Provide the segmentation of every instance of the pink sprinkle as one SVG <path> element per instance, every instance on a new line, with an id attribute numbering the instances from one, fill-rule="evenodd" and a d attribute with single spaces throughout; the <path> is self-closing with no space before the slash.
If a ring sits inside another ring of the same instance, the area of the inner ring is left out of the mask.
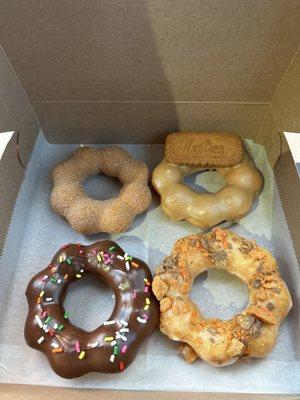
<path id="1" fill-rule="evenodd" d="M 42 318 L 45 318 L 47 316 L 47 312 L 48 311 L 44 310 L 41 315 Z"/>
<path id="2" fill-rule="evenodd" d="M 136 297 L 136 293 L 133 291 L 131 291 L 131 298 L 133 301 Z"/>
<path id="3" fill-rule="evenodd" d="M 147 321 L 148 319 L 149 318 L 147 314 L 141 314 L 143 318 L 145 318 Z"/>
<path id="4" fill-rule="evenodd" d="M 94 255 L 98 254 L 97 253 L 97 250 L 96 249 L 92 249 L 91 253 Z"/>
<path id="5" fill-rule="evenodd" d="M 75 344 L 75 348 L 77 353 L 80 353 L 80 345 L 79 341 L 76 341 Z"/>
<path id="6" fill-rule="evenodd" d="M 121 350 L 121 353 L 124 354 L 127 350 L 127 346 L 125 345 L 124 345 Z"/>
<path id="7" fill-rule="evenodd" d="M 147 294 L 149 287 L 147 286 L 144 287 L 144 292 L 146 292 Z"/>
<path id="8" fill-rule="evenodd" d="M 52 268 L 52 264 L 50 264 L 49 263 L 48 268 Z"/>
<path id="9" fill-rule="evenodd" d="M 106 259 L 105 261 L 104 259 L 104 264 L 106 265 L 110 263 L 110 260 Z"/>

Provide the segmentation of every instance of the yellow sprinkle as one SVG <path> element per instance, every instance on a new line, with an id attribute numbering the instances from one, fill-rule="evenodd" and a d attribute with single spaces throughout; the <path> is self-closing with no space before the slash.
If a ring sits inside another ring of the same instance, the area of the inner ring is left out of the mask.
<path id="1" fill-rule="evenodd" d="M 148 310 L 149 309 L 149 305 L 145 305 L 147 306 L 144 306 L 144 310 Z"/>
<path id="2" fill-rule="evenodd" d="M 151 304 L 150 303 L 150 302 L 149 298 L 145 298 L 147 299 L 145 300 L 147 305 Z"/>
<path id="3" fill-rule="evenodd" d="M 64 261 L 64 257 L 62 255 L 61 257 L 60 255 L 59 260 L 60 263 Z"/>
<path id="4" fill-rule="evenodd" d="M 85 356 L 85 351 L 81 351 L 78 357 L 81 361 Z"/>
<path id="5" fill-rule="evenodd" d="M 100 262 L 102 262 L 102 259 L 100 254 L 97 255 L 97 260 Z"/>
<path id="6" fill-rule="evenodd" d="M 104 338 L 104 341 L 107 342 L 113 341 L 115 339 L 111 336 L 108 336 Z"/>
<path id="7" fill-rule="evenodd" d="M 78 278 L 78 279 L 82 277 L 82 275 L 80 274 L 76 274 L 76 278 Z"/>
<path id="8" fill-rule="evenodd" d="M 42 290 L 39 295 L 39 297 L 43 297 L 45 293 L 44 290 Z"/>

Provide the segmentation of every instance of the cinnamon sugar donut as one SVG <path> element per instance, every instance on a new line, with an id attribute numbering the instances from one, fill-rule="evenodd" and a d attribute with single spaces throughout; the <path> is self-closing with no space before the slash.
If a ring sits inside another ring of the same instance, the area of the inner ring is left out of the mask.
<path id="1" fill-rule="evenodd" d="M 135 159 L 125 150 L 117 145 L 105 148 L 97 149 L 90 147 L 83 147 L 77 150 L 65 161 L 55 167 L 52 173 L 54 184 L 51 196 L 51 204 L 53 209 L 67 220 L 72 227 L 77 231 L 84 234 L 91 234 L 100 232 L 115 233 L 123 232 L 127 230 L 137 215 L 147 210 L 151 202 L 151 193 L 148 184 L 149 168 L 142 162 Z M 117 177 L 123 186 L 120 191 L 118 197 L 102 201 L 94 199 L 88 197 L 82 185 L 85 178 L 101 173 L 111 177 Z"/>
<path id="2" fill-rule="evenodd" d="M 152 286 L 154 294 L 160 302 L 160 330 L 172 340 L 183 342 L 181 352 L 187 361 L 193 361 L 198 357 L 215 366 L 221 366 L 230 364 L 241 358 L 248 357 L 263 357 L 273 349 L 276 341 L 279 325 L 286 316 L 292 305 L 291 296 L 284 282 L 281 278 L 275 259 L 268 251 L 260 247 L 253 241 L 247 240 L 229 231 L 217 228 L 207 233 L 194 234 L 183 238 L 176 242 L 171 253 L 157 269 Z M 223 269 L 236 276 L 246 283 L 249 289 L 249 302 L 247 308 L 229 320 L 213 319 L 206 319 L 196 305 L 189 296 L 194 280 L 200 273 L 212 268 Z"/>

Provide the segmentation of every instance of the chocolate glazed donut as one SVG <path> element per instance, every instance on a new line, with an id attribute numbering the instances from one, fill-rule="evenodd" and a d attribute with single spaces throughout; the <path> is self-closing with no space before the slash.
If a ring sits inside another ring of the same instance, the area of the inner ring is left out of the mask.
<path id="1" fill-rule="evenodd" d="M 75 378 L 93 371 L 111 373 L 121 372 L 133 362 L 144 339 L 152 334 L 159 321 L 159 315 L 158 304 L 151 290 L 152 277 L 148 266 L 143 262 L 128 255 L 115 243 L 111 241 L 101 241 L 89 246 L 84 246 L 80 244 L 70 244 L 62 247 L 53 258 L 51 264 L 32 278 L 27 288 L 26 293 L 29 309 L 25 327 L 25 338 L 28 345 L 44 353 L 53 369 L 57 374 L 65 378 Z M 70 322 L 68 313 L 64 310 L 63 303 L 68 287 L 87 273 L 91 273 L 97 279 L 101 279 L 111 287 L 115 295 L 115 306 L 109 319 L 93 331 L 89 332 L 75 326 Z"/>

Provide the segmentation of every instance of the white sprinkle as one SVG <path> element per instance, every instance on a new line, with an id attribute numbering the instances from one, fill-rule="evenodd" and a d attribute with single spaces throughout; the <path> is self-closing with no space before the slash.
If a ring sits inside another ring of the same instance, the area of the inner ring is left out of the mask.
<path id="1" fill-rule="evenodd" d="M 143 323 L 143 324 L 147 322 L 147 320 L 138 316 L 137 319 L 138 322 Z"/>
<path id="2" fill-rule="evenodd" d="M 84 271 L 85 270 L 81 269 L 80 272 L 83 273 Z"/>
<path id="3" fill-rule="evenodd" d="M 122 335 L 117 331 L 115 337 L 116 339 L 120 339 Z"/>
<path id="4" fill-rule="evenodd" d="M 126 320 L 121 319 L 120 321 L 121 325 L 126 326 L 128 326 L 128 322 L 124 321 Z"/>
<path id="5" fill-rule="evenodd" d="M 113 293 L 112 296 L 113 300 L 115 297 L 115 295 Z"/>
<path id="6" fill-rule="evenodd" d="M 94 348 L 98 346 L 99 344 L 99 343 L 97 340 L 96 342 L 91 344 L 91 347 Z"/>
<path id="7" fill-rule="evenodd" d="M 49 330 L 46 324 L 44 324 L 43 327 L 43 329 L 46 333 L 50 331 Z"/>
<path id="8" fill-rule="evenodd" d="M 45 339 L 44 336 L 42 336 L 37 340 L 38 344 L 41 344 L 44 340 Z"/>
<path id="9" fill-rule="evenodd" d="M 124 260 L 124 257 L 120 256 L 122 255 L 117 255 L 117 258 L 121 260 Z"/>
<path id="10" fill-rule="evenodd" d="M 58 279 L 57 282 L 59 285 L 61 283 L 61 279 Z"/>
<path id="11" fill-rule="evenodd" d="M 121 328 L 120 331 L 121 333 L 128 332 L 129 332 L 129 329 L 127 328 Z"/>
<path id="12" fill-rule="evenodd" d="M 39 316 L 37 315 L 35 315 L 35 318 L 40 328 L 43 328 L 43 324 Z"/>
<path id="13" fill-rule="evenodd" d="M 48 302 L 52 301 L 53 298 L 51 297 L 47 297 L 46 300 Z"/>
<path id="14" fill-rule="evenodd" d="M 53 343 L 52 341 L 51 346 L 56 349 L 60 347 L 59 346 L 58 343 L 54 342 Z"/>
<path id="15" fill-rule="evenodd" d="M 128 256 L 128 254 L 126 252 L 124 255 L 125 260 Z"/>
<path id="16" fill-rule="evenodd" d="M 48 275 L 44 275 L 43 278 L 45 280 L 49 279 L 48 278 Z"/>
<path id="17" fill-rule="evenodd" d="M 115 356 L 113 353 L 110 357 L 110 362 L 114 362 L 115 358 Z"/>
<path id="18" fill-rule="evenodd" d="M 128 261 L 126 261 L 125 265 L 127 270 L 129 271 L 130 269 L 130 265 Z"/>
<path id="19" fill-rule="evenodd" d="M 116 321 L 114 320 L 109 320 L 111 321 L 106 321 L 102 324 L 106 326 L 108 325 L 112 325 L 116 323 Z"/>
<path id="20" fill-rule="evenodd" d="M 123 335 L 120 336 L 120 337 L 123 341 L 127 341 L 127 337 Z"/>
<path id="21" fill-rule="evenodd" d="M 56 329 L 58 328 L 58 324 L 56 323 L 54 323 L 53 328 Z"/>
<path id="22" fill-rule="evenodd" d="M 117 341 L 115 340 L 111 342 L 111 346 L 113 346 L 117 344 Z"/>

